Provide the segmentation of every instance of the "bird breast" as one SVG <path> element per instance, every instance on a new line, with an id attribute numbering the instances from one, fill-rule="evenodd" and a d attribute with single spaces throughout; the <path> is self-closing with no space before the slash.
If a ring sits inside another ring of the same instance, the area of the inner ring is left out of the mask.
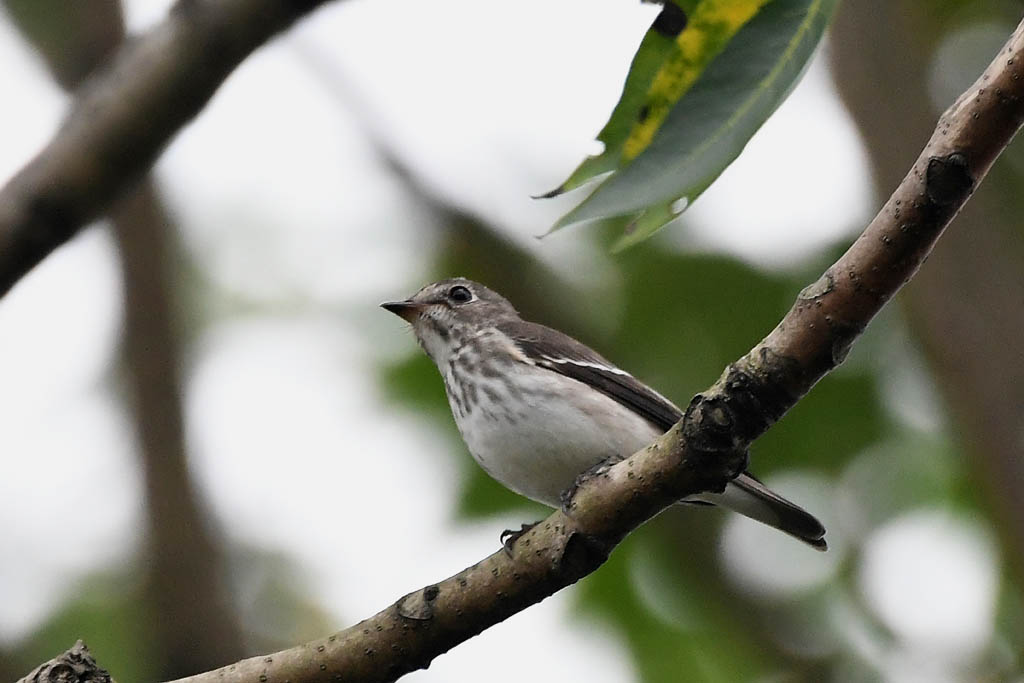
<path id="1" fill-rule="evenodd" d="M 602 461 L 626 457 L 654 440 L 661 432 L 635 413 L 598 391 L 576 380 L 527 362 L 516 362 L 499 369 L 482 367 L 468 373 L 455 357 L 443 373 L 448 398 L 459 429 L 473 457 L 489 475 L 513 491 L 553 507 L 558 507 L 561 493 L 573 484 L 579 474 Z"/>

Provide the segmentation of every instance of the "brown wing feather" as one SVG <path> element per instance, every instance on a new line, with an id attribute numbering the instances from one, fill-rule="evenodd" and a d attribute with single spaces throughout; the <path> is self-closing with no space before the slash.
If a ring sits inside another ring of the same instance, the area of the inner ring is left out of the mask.
<path id="1" fill-rule="evenodd" d="M 588 347 L 561 332 L 539 324 L 522 321 L 510 321 L 497 327 L 512 339 L 527 357 L 543 367 L 586 384 L 603 393 L 637 413 L 662 431 L 666 431 L 682 417 L 682 412 L 668 400 L 607 360 Z"/>

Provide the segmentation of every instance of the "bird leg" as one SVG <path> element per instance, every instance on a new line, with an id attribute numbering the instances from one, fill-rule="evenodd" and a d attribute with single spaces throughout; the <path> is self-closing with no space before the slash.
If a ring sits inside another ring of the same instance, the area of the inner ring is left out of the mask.
<path id="1" fill-rule="evenodd" d="M 505 551 L 511 558 L 513 547 L 515 543 L 521 536 L 529 531 L 541 522 L 530 523 L 523 523 L 518 531 L 507 529 L 501 533 L 499 540 L 502 544 Z"/>
<path id="2" fill-rule="evenodd" d="M 567 516 L 570 516 L 570 509 L 572 501 L 579 487 L 586 481 L 605 472 L 622 459 L 619 457 L 610 457 L 598 462 L 582 472 L 577 476 L 572 484 L 560 494 L 561 511 Z"/>

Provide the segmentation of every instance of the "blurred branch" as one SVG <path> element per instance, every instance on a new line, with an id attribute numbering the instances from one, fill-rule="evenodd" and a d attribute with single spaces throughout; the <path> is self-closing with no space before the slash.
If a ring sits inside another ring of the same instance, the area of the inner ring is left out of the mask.
<path id="1" fill-rule="evenodd" d="M 745 356 L 728 367 L 716 384 L 694 397 L 679 424 L 646 449 L 613 466 L 590 474 L 570 495 L 565 511 L 558 511 L 519 538 L 511 552 L 500 551 L 445 581 L 409 594 L 373 617 L 327 638 L 188 678 L 187 682 L 288 680 L 294 683 L 345 681 L 386 681 L 429 664 L 433 658 L 492 625 L 572 583 L 598 567 L 625 534 L 683 496 L 706 490 L 719 490 L 744 465 L 746 449 L 846 356 L 850 346 L 885 303 L 914 275 L 945 228 L 972 193 L 1024 119 L 1024 21 L 974 85 L 944 113 L 920 156 L 882 209 L 848 251 L 813 284 L 803 290 L 780 324 Z"/>
<path id="2" fill-rule="evenodd" d="M 1024 443 L 1021 439 L 1021 416 L 1024 412 L 1024 365 L 1018 340 L 1024 339 L 1024 243 L 1020 230 L 1020 178 L 1005 163 L 994 169 L 983 192 L 979 192 L 906 292 L 903 301 L 912 328 L 924 350 L 959 429 L 953 435 L 971 453 L 984 494 L 979 497 L 999 522 L 994 527 L 1013 551 L 1005 554 L 1019 577 L 1024 577 L 1024 499 L 1019 490 L 1024 478 Z M 878 185 L 887 186 L 913 152 L 912 132 L 922 130 L 932 116 L 927 89 L 929 62 L 939 36 L 930 4 L 883 0 L 866 0 L 841 4 L 833 31 L 832 52 L 836 84 L 869 149 Z M 878 106 L 882 92 L 887 106 Z"/>
<path id="3" fill-rule="evenodd" d="M 175 133 L 200 111 L 226 77 L 249 53 L 325 0 L 179 0 L 162 24 L 123 46 L 110 64 L 86 83 L 77 94 L 72 109 L 51 142 L 0 190 L 0 295 L 4 294 L 30 269 L 104 210 L 110 202 L 148 169 Z"/>
<path id="4" fill-rule="evenodd" d="M 432 222 L 444 236 L 439 258 L 445 266 L 436 269 L 447 276 L 452 273 L 451 265 L 458 264 L 457 273 L 471 279 L 484 280 L 515 302 L 527 319 L 553 323 L 557 320 L 560 329 L 578 335 L 586 325 L 583 306 L 570 310 L 574 319 L 567 321 L 565 308 L 550 292 L 573 293 L 574 286 L 484 218 L 468 211 L 454 201 L 432 190 L 405 158 L 371 103 L 335 60 L 329 59 L 313 43 L 297 41 L 295 47 L 308 71 L 345 110 L 354 116 L 367 142 L 382 162 L 433 218 Z"/>
<path id="5" fill-rule="evenodd" d="M 189 474 L 186 459 L 179 380 L 180 348 L 173 326 L 171 286 L 168 265 L 172 230 L 167 212 L 148 174 L 113 204 L 110 214 L 124 281 L 125 303 L 124 359 L 127 368 L 146 493 L 145 502 L 148 511 L 146 603 L 154 632 L 152 672 L 161 677 L 181 676 L 236 659 L 243 655 L 241 637 L 224 584 L 223 556 L 211 534 Z M 58 0 L 4 0 L 17 24 L 42 54 L 58 83 L 71 90 L 114 53 L 126 34 L 119 0 L 95 0 L 87 6 Z"/>
<path id="6" fill-rule="evenodd" d="M 68 650 L 47 662 L 40 665 L 26 676 L 17 681 L 17 683 L 111 683 L 112 679 L 107 671 L 99 667 L 97 663 L 83 642 L 79 640 Z"/>
<path id="7" fill-rule="evenodd" d="M 210 518 L 192 480 L 187 463 L 183 424 L 180 378 L 181 348 L 174 329 L 169 264 L 173 232 L 164 207 L 149 177 L 113 205 L 111 213 L 124 278 L 125 300 L 124 360 L 128 371 L 134 419 L 139 440 L 148 522 L 146 538 L 148 561 L 145 590 L 147 607 L 154 634 L 154 652 L 159 653 L 159 661 L 152 662 L 154 671 L 169 677 L 186 675 L 239 658 L 244 653 L 241 634 L 226 581 L 224 542 L 212 532 Z"/>

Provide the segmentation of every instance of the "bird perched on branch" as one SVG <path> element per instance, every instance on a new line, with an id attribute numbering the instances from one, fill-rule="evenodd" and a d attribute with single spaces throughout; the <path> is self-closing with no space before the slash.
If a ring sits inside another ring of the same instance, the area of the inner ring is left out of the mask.
<path id="1" fill-rule="evenodd" d="M 524 320 L 506 299 L 481 284 L 460 277 L 427 285 L 407 300 L 382 303 L 382 307 L 409 322 L 421 346 L 440 371 L 456 424 L 475 461 L 492 477 L 511 490 L 552 507 L 559 507 L 562 492 L 572 486 L 580 474 L 600 463 L 621 460 L 654 441 L 682 418 L 682 411 L 664 397 L 577 340 L 551 328 Z M 826 549 L 823 526 L 810 514 L 766 487 L 746 471 L 727 484 L 723 493 L 704 493 L 682 501 L 720 505 L 792 535 L 821 551 Z"/>

